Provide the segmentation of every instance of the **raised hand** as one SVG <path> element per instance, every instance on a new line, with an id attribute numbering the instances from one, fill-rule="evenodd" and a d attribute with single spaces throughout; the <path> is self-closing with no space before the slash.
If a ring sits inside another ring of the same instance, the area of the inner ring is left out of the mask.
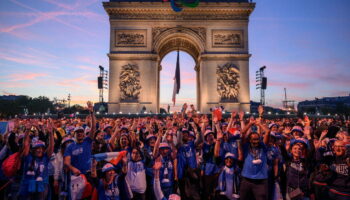
<path id="1" fill-rule="evenodd" d="M 232 111 L 231 114 L 231 118 L 235 118 L 237 116 L 237 112 L 236 111 Z"/>
<path id="2" fill-rule="evenodd" d="M 91 101 L 88 101 L 87 104 L 87 109 L 91 112 L 93 112 L 93 106 Z"/>
<path id="3" fill-rule="evenodd" d="M 257 118 L 256 120 L 255 118 L 255 124 L 257 125 L 261 125 L 261 118 Z"/>
<path id="4" fill-rule="evenodd" d="M 308 116 L 306 115 L 305 114 L 304 120 L 305 126 L 310 126 L 311 122 Z"/>
<path id="5" fill-rule="evenodd" d="M 218 120 L 217 116 L 214 115 L 213 118 L 213 122 L 216 123 L 218 122 Z"/>
<path id="6" fill-rule="evenodd" d="M 323 130 L 321 134 L 320 139 L 322 139 L 327 135 L 328 131 L 328 129 L 324 129 L 326 130 Z"/>
<path id="7" fill-rule="evenodd" d="M 284 130 L 283 131 L 284 134 L 289 134 L 291 131 L 291 127 L 290 126 L 286 126 Z"/>
<path id="8" fill-rule="evenodd" d="M 239 113 L 239 119 L 242 121 L 244 118 L 244 113 L 245 112 L 241 111 Z"/>
<path id="9" fill-rule="evenodd" d="M 259 105 L 258 110 L 259 116 L 262 116 L 264 111 L 264 107 L 261 105 Z"/>
<path id="10" fill-rule="evenodd" d="M 252 124 L 256 123 L 255 122 L 255 119 L 252 115 L 249 119 L 249 123 Z"/>
<path id="11" fill-rule="evenodd" d="M 160 170 L 161 166 L 162 168 L 162 163 L 160 159 L 160 157 L 158 157 L 155 161 L 154 166 L 153 164 L 153 169 L 156 170 Z"/>

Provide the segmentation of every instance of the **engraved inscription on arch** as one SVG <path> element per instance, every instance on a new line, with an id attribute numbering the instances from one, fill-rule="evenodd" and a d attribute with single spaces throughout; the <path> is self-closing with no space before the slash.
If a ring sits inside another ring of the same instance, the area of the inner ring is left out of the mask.
<path id="1" fill-rule="evenodd" d="M 147 31 L 145 30 L 115 30 L 115 46 L 118 47 L 144 47 L 148 44 L 146 42 L 147 36 Z"/>

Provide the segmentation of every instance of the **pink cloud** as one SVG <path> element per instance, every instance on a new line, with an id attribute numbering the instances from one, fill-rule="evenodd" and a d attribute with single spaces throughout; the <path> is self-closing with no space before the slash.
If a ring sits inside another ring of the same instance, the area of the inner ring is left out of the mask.
<path id="1" fill-rule="evenodd" d="M 97 67 L 95 68 L 88 66 L 82 65 L 77 66 L 75 67 L 83 70 L 86 70 L 98 72 L 98 68 Z"/>
<path id="2" fill-rule="evenodd" d="M 187 78 L 182 80 L 181 79 L 181 83 L 188 84 L 195 84 L 196 82 L 196 78 Z"/>
<path id="3" fill-rule="evenodd" d="M 97 84 L 97 81 L 89 79 L 90 76 L 85 75 L 83 76 L 70 79 L 65 79 L 57 82 L 56 84 L 62 86 L 75 88 L 79 88 L 83 86 L 83 85 L 86 86 L 88 85 L 89 87 Z"/>
<path id="4" fill-rule="evenodd" d="M 41 55 L 36 52 L 36 54 L 30 53 L 25 52 L 26 50 L 22 49 L 20 51 L 3 48 L 0 48 L 0 59 L 27 65 L 41 66 L 40 67 L 53 69 L 58 68 L 51 65 L 53 64 L 52 59 L 50 59 L 47 53 Z M 30 50 L 28 50 L 28 51 L 32 51 Z"/>
<path id="5" fill-rule="evenodd" d="M 12 74 L 8 76 L 9 81 L 14 82 L 18 81 L 33 80 L 40 77 L 46 77 L 49 75 L 45 73 L 18 73 L 16 74 Z"/>
<path id="6" fill-rule="evenodd" d="M 59 2 L 58 2 L 54 0 L 43 0 L 49 3 L 68 10 L 74 10 L 78 8 L 80 8 L 80 9 L 88 6 L 97 2 L 99 2 L 99 0 L 87 0 L 79 1 L 79 0 L 74 3 L 66 4 Z"/>
<path id="7" fill-rule="evenodd" d="M 3 95 L 15 95 L 17 94 L 13 93 L 6 91 L 2 91 Z"/>
<path id="8" fill-rule="evenodd" d="M 105 21 L 105 19 L 101 15 L 88 11 L 83 11 L 85 12 L 80 11 L 74 12 L 70 11 L 68 12 L 64 11 L 42 12 L 30 7 L 23 4 L 20 4 L 27 8 L 35 11 L 36 12 L 32 13 L 4 12 L 0 13 L 0 15 L 9 16 L 16 15 L 16 16 L 20 15 L 27 17 L 36 17 L 25 23 L 19 24 L 14 25 L 6 27 L 0 29 L 0 32 L 9 33 L 13 33 L 11 34 L 16 35 L 15 30 L 20 29 L 21 29 L 32 26 L 36 24 L 44 21 L 53 20 L 72 28 L 86 33 L 93 34 L 79 27 L 68 23 L 64 21 L 57 18 L 57 17 L 62 16 L 75 16 L 84 17 L 101 21 Z M 17 3 L 19 2 L 13 1 Z"/>
<path id="9" fill-rule="evenodd" d="M 73 29 L 95 36 L 96 35 L 92 33 L 72 24 L 68 23 L 64 20 L 57 18 L 58 15 L 62 15 L 62 13 L 67 13 L 65 12 L 42 12 L 36 9 L 22 3 L 15 0 L 10 0 L 14 3 L 22 7 L 30 10 L 39 15 L 34 21 L 26 23 L 27 24 L 31 25 L 35 24 L 44 20 L 48 20 L 50 19 L 67 26 Z M 12 29 L 6 29 L 4 30 L 11 31 L 15 30 L 16 27 L 9 27 Z M 27 27 L 27 25 L 24 26 Z M 6 31 L 1 31 L 4 32 Z"/>
<path id="10" fill-rule="evenodd" d="M 186 77 L 191 77 L 196 76 L 196 74 L 194 70 L 192 71 L 194 72 L 182 71 L 181 70 L 181 74 Z"/>
<path id="11" fill-rule="evenodd" d="M 36 18 L 26 23 L 13 25 L 8 27 L 2 28 L 1 27 L 0 32 L 4 32 L 6 33 L 11 32 L 17 29 L 28 27 L 38 23 L 44 21 L 48 20 L 48 18 L 43 17 L 40 17 Z"/>
<path id="12" fill-rule="evenodd" d="M 7 88 L 21 88 L 30 87 L 31 85 L 27 83 L 15 82 L 0 82 L 0 85 Z"/>
<path id="13" fill-rule="evenodd" d="M 310 85 L 309 83 L 301 83 L 291 82 L 281 81 L 273 80 L 269 79 L 267 84 L 268 86 L 279 87 L 285 88 L 284 87 L 288 88 L 305 89 L 311 86 Z"/>
<path id="14" fill-rule="evenodd" d="M 97 66 L 101 64 L 99 63 L 94 59 L 90 58 L 92 57 L 84 56 L 79 56 L 75 59 L 77 59 L 77 61 L 85 63 L 90 65 Z"/>
<path id="15" fill-rule="evenodd" d="M 322 59 L 305 61 L 290 63 L 277 63 L 265 62 L 267 67 L 267 75 L 269 78 L 269 73 L 274 74 L 279 74 L 279 76 L 288 77 L 292 80 L 304 80 L 310 82 L 318 83 L 322 83 L 323 85 L 338 86 L 346 87 L 350 85 L 349 73 L 346 68 L 347 63 L 343 63 L 344 61 L 340 59 L 333 58 L 329 59 Z M 299 87 L 304 86 L 301 84 L 294 84 L 290 85 L 293 86 Z"/>

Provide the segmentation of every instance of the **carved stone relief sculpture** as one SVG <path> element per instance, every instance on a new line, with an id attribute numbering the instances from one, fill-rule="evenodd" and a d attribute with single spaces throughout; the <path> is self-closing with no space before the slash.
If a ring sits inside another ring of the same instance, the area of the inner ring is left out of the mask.
<path id="1" fill-rule="evenodd" d="M 228 47 L 239 48 L 243 48 L 243 31 L 231 30 L 213 30 L 212 33 L 212 46 L 215 47 Z"/>
<path id="2" fill-rule="evenodd" d="M 238 70 L 234 64 L 230 63 L 227 63 L 223 65 L 222 66 L 218 65 L 216 75 L 217 73 L 217 90 L 221 99 L 221 102 L 238 102 L 238 97 L 240 85 L 239 87 L 239 74 Z"/>
<path id="3" fill-rule="evenodd" d="M 116 30 L 115 33 L 115 46 L 118 47 L 142 47 L 146 46 L 146 30 Z"/>
<path id="4" fill-rule="evenodd" d="M 126 102 L 136 102 L 139 100 L 139 96 L 141 91 L 140 78 L 140 73 L 138 69 L 138 65 L 128 64 L 123 66 L 120 75 L 120 85 L 119 83 L 120 91 L 120 97 L 121 101 Z"/>

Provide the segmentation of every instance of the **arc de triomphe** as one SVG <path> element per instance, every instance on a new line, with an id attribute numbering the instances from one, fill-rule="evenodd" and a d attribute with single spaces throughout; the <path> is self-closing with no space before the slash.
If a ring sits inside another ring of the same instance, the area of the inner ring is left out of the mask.
<path id="1" fill-rule="evenodd" d="M 110 18 L 110 51 L 108 55 L 109 59 L 109 112 L 138 113 L 144 105 L 147 110 L 155 113 L 159 113 L 160 81 L 161 60 L 168 53 L 178 49 L 189 53 L 195 61 L 197 96 L 197 105 L 199 112 L 208 113 L 211 107 L 222 105 L 228 110 L 234 109 L 238 110 L 249 111 L 250 105 L 249 82 L 249 60 L 250 56 L 248 48 L 248 27 L 249 17 L 255 7 L 255 3 L 251 3 L 246 0 L 201 0 L 196 8 L 185 8 L 180 12 L 173 11 L 169 2 L 164 2 L 160 0 L 141 0 L 137 1 L 117 0 L 110 0 L 110 2 L 104 2 L 103 5 Z"/>

